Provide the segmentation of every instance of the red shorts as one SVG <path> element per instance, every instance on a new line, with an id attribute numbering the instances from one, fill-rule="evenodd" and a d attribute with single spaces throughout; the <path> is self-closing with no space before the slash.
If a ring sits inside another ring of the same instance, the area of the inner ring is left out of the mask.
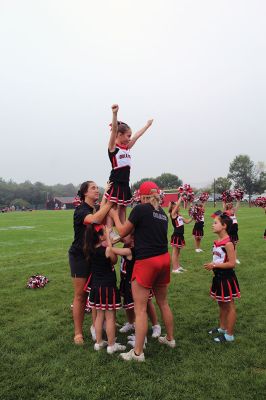
<path id="1" fill-rule="evenodd" d="M 144 287 L 150 289 L 157 286 L 167 286 L 170 282 L 170 255 L 168 252 L 161 255 L 139 260 L 136 260 L 134 266 L 132 276 L 132 281 L 136 279 L 139 284 Z"/>

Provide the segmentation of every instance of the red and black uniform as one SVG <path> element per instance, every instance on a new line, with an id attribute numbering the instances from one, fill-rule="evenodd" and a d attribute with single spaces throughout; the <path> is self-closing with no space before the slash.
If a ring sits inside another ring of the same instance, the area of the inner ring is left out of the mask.
<path id="1" fill-rule="evenodd" d="M 195 237 L 196 238 L 202 238 L 204 235 L 204 216 L 202 216 L 200 220 L 195 222 L 192 233 Z"/>
<path id="2" fill-rule="evenodd" d="M 74 240 L 69 250 L 69 261 L 71 272 L 71 277 L 82 278 L 87 278 L 90 274 L 90 267 L 88 262 L 85 258 L 83 251 L 84 241 L 84 236 L 86 228 L 84 221 L 85 217 L 90 214 L 93 214 L 97 209 L 90 206 L 85 202 L 82 202 L 80 206 L 75 209 L 73 221 L 74 233 Z"/>
<path id="3" fill-rule="evenodd" d="M 237 278 L 235 272 L 233 268 L 227 269 L 213 268 L 214 275 L 210 292 L 210 296 L 216 300 L 222 302 L 229 302 L 236 298 L 241 298 L 240 290 Z M 220 241 L 214 241 L 213 252 L 213 263 L 218 264 L 225 263 L 228 259 L 228 258 L 225 246 L 231 240 L 229 236 L 224 239 Z"/>
<path id="4" fill-rule="evenodd" d="M 232 221 L 232 225 L 229 234 L 231 240 L 234 245 L 238 243 L 239 239 L 238 234 L 238 224 L 237 219 L 235 214 L 231 215 L 229 215 Z"/>
<path id="5" fill-rule="evenodd" d="M 90 261 L 92 276 L 88 280 L 85 288 L 83 289 L 87 292 L 89 287 L 89 306 L 98 310 L 115 310 L 121 308 L 121 300 L 120 295 L 118 289 L 116 285 L 116 275 L 114 267 L 112 264 L 111 259 L 106 257 L 105 253 L 107 247 L 102 246 L 95 248 L 95 253 L 91 256 Z"/>
<path id="6" fill-rule="evenodd" d="M 129 184 L 130 177 L 131 159 L 130 151 L 127 146 L 124 146 L 116 144 L 116 147 L 113 153 L 108 150 L 109 158 L 111 162 L 112 168 L 110 176 L 109 181 L 113 183 L 112 186 L 105 195 L 106 199 L 119 205 L 127 206 L 127 205 L 131 204 L 132 196 Z"/>
<path id="7" fill-rule="evenodd" d="M 184 224 L 183 217 L 180 215 L 179 215 L 175 218 L 173 218 L 171 217 L 172 224 L 174 228 L 174 231 L 171 237 L 171 246 L 177 247 L 178 248 L 182 248 L 185 246 L 184 231 Z"/>
<path id="8" fill-rule="evenodd" d="M 120 293 L 122 298 L 123 296 L 123 308 L 128 309 L 133 309 L 134 307 L 134 302 L 132 294 L 131 283 L 132 274 L 135 261 L 135 254 L 134 249 L 131 249 L 132 253 L 132 259 L 130 260 L 125 256 L 121 256 L 120 277 Z"/>
<path id="9" fill-rule="evenodd" d="M 135 262 L 132 276 L 132 280 L 136 279 L 139 284 L 146 288 L 151 288 L 155 286 L 166 286 L 170 281 L 170 256 L 168 252 L 168 242 L 167 238 L 168 222 L 168 217 L 160 206 L 157 211 L 150 203 L 136 205 L 132 211 L 128 219 L 134 226 Z"/>

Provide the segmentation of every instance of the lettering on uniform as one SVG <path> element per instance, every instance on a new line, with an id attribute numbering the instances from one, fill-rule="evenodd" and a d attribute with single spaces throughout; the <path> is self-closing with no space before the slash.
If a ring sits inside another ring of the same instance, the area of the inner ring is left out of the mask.
<path id="1" fill-rule="evenodd" d="M 119 159 L 127 158 L 131 158 L 130 154 L 126 153 L 122 154 L 120 154 L 119 157 Z"/>
<path id="2" fill-rule="evenodd" d="M 153 217 L 161 220 L 167 221 L 167 216 L 163 214 L 161 214 L 157 212 L 153 211 Z"/>

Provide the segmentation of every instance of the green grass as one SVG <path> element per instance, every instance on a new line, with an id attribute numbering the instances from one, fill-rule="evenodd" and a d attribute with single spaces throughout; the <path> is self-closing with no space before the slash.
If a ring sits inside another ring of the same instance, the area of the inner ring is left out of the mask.
<path id="1" fill-rule="evenodd" d="M 171 276 L 169 299 L 174 314 L 177 345 L 176 349 L 168 349 L 149 339 L 145 363 L 125 363 L 116 356 L 108 356 L 105 351 L 99 353 L 93 352 L 93 344 L 89 336 L 90 316 L 85 317 L 86 346 L 80 347 L 72 345 L 73 327 L 70 309 L 73 293 L 67 257 L 67 251 L 72 240 L 72 211 L 43 211 L 0 214 L 0 270 L 1 320 L 0 339 L 1 343 L 0 386 L 0 398 L 4 400 L 29 399 L 99 399 L 153 399 L 216 399 L 264 399 L 266 391 L 265 320 L 266 311 L 265 282 L 265 242 L 262 238 L 265 226 L 265 216 L 261 209 L 242 207 L 238 214 L 240 242 L 237 250 L 242 264 L 236 268 L 243 299 L 237 301 L 238 319 L 236 327 L 236 341 L 228 345 L 214 344 L 206 331 L 217 324 L 218 308 L 208 295 L 212 275 L 202 268 L 204 262 L 211 260 L 211 248 L 214 237 L 211 231 L 211 220 L 209 216 L 213 210 L 210 205 L 206 212 L 205 234 L 202 246 L 204 253 L 195 254 L 191 235 L 192 224 L 185 226 L 186 247 L 181 254 L 182 265 L 189 269 L 187 273 Z M 28 277 L 37 273 L 48 276 L 50 281 L 44 289 L 30 290 L 25 288 Z M 117 314 L 118 322 L 124 323 L 124 314 L 122 310 Z M 127 338 L 119 333 L 118 338 L 124 344 Z M 16 229 L 24 226 L 33 228 Z M 172 231 L 169 224 L 169 238 Z"/>

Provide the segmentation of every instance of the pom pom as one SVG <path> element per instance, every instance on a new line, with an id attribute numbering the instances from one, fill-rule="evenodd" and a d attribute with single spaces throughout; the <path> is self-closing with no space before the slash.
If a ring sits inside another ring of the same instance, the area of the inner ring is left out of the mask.
<path id="1" fill-rule="evenodd" d="M 140 195 L 139 190 L 135 190 L 132 196 L 132 203 L 136 205 L 136 204 L 140 203 Z"/>
<path id="2" fill-rule="evenodd" d="M 193 202 L 195 197 L 194 193 L 192 189 L 189 184 L 184 184 L 184 186 L 182 186 L 178 187 L 177 191 L 181 196 L 182 200 L 186 203 L 187 202 Z"/>
<path id="3" fill-rule="evenodd" d="M 199 197 L 199 201 L 203 203 L 208 201 L 209 195 L 209 193 L 207 192 L 203 192 Z"/>
<path id="4" fill-rule="evenodd" d="M 27 286 L 25 287 L 33 289 L 38 288 L 43 288 L 49 281 L 50 280 L 46 277 L 41 275 L 36 275 L 32 276 L 28 279 Z"/>
<path id="5" fill-rule="evenodd" d="M 232 195 L 237 201 L 241 201 L 242 200 L 244 195 L 244 191 L 240 188 L 236 189 L 232 194 Z"/>
<path id="6" fill-rule="evenodd" d="M 198 205 L 192 205 L 189 210 L 189 214 L 194 220 L 198 222 L 201 221 L 204 215 L 204 208 L 202 206 Z"/>
<path id="7" fill-rule="evenodd" d="M 227 190 L 223 192 L 221 198 L 222 196 L 222 201 L 226 203 L 230 203 L 233 202 L 234 199 L 232 191 L 231 193 L 230 190 Z"/>
<path id="8" fill-rule="evenodd" d="M 258 197 L 256 200 L 252 201 L 252 204 L 256 206 L 257 207 L 266 208 L 266 197 Z"/>

